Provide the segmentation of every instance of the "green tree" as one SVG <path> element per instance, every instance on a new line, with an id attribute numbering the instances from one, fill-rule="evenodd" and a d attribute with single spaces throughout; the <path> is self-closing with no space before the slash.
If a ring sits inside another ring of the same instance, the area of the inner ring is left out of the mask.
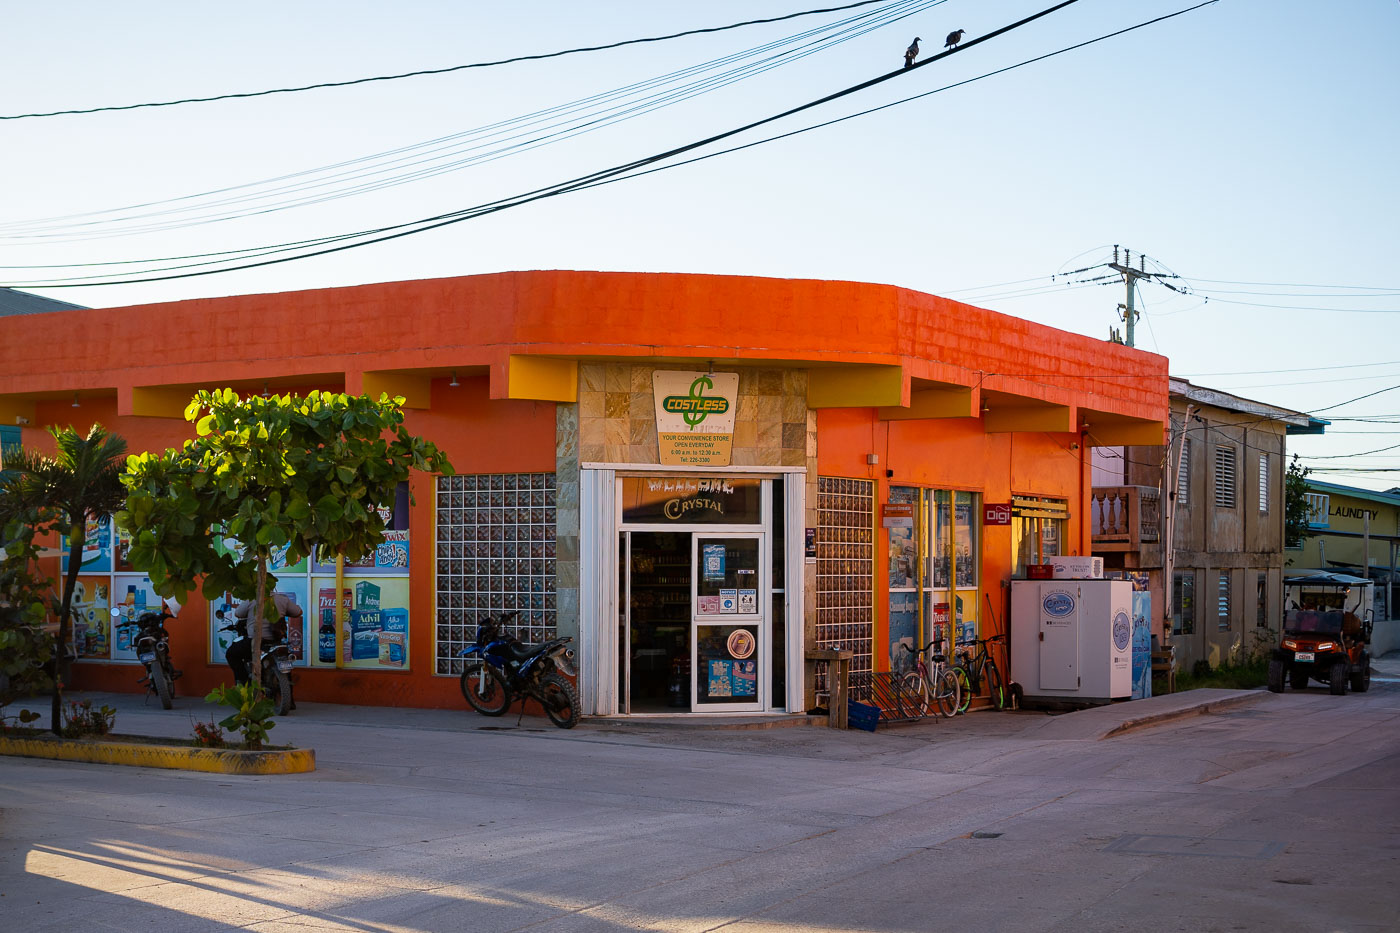
<path id="1" fill-rule="evenodd" d="M 1307 537 L 1311 536 L 1309 520 L 1309 506 L 1306 498 L 1309 488 L 1306 478 L 1311 471 L 1300 464 L 1298 455 L 1295 453 L 1287 469 L 1284 482 L 1284 538 L 1286 547 L 1299 547 Z"/>
<path id="2" fill-rule="evenodd" d="M 0 708 L 21 697 L 34 696 L 49 690 L 52 684 L 48 663 L 52 655 L 52 646 L 44 628 L 50 617 L 56 615 L 58 608 L 52 584 L 42 573 L 38 564 L 39 548 L 33 543 L 43 518 L 42 511 L 23 501 L 16 472 L 0 475 Z"/>
<path id="3" fill-rule="evenodd" d="M 116 519 L 133 537 L 128 560 L 149 575 L 158 594 L 181 598 L 200 581 L 206 598 L 228 591 L 234 598 L 255 600 L 249 634 L 252 642 L 253 684 L 260 684 L 261 622 L 271 608 L 268 562 L 274 549 L 287 547 L 287 564 L 296 563 L 317 549 L 325 559 L 338 553 L 354 561 L 372 552 L 381 543 L 385 525 L 376 508 L 390 500 L 412 469 L 439 473 L 452 468 L 433 443 L 412 435 L 403 427 L 402 400 L 313 391 L 306 396 L 240 397 L 232 390 L 199 391 L 184 413 L 196 426 L 197 437 L 178 450 L 134 455 L 128 459 L 126 507 Z M 214 534 L 232 536 L 245 546 L 240 553 L 216 550 Z"/>
<path id="4" fill-rule="evenodd" d="M 15 473 L 4 483 L 9 515 L 5 533 L 7 557 L 12 547 L 25 561 L 34 558 L 34 536 L 55 532 L 67 534 L 68 563 L 56 612 L 59 621 L 49 661 L 53 684 L 51 718 L 51 729 L 58 734 L 62 729 L 61 704 L 62 685 L 57 668 L 69 639 L 73 596 L 80 571 L 88 517 L 96 518 L 120 508 L 125 492 L 120 476 L 128 445 L 122 437 L 108 433 L 101 425 L 93 425 L 86 437 L 81 436 L 71 427 L 49 429 L 56 443 L 53 457 L 29 450 L 7 453 L 4 466 Z M 27 611 L 32 619 L 40 610 L 31 590 Z M 21 531 L 14 523 L 27 523 L 29 531 Z"/>

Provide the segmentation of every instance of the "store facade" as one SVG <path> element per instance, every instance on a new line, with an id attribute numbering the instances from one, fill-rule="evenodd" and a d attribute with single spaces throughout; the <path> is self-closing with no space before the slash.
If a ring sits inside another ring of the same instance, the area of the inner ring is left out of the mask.
<path id="1" fill-rule="evenodd" d="M 43 447 L 42 425 L 103 423 L 139 450 L 179 445 L 193 428 L 180 417 L 194 389 L 229 385 L 242 392 L 303 392 L 314 388 L 404 396 L 407 427 L 446 450 L 453 475 L 413 477 L 396 502 L 381 504 L 393 531 L 371 563 L 347 571 L 345 630 L 334 627 L 336 588 L 320 565 L 277 568 L 278 587 L 305 607 L 297 691 L 304 700 L 459 708 L 460 657 L 482 615 L 510 612 L 521 638 L 575 637 L 585 714 L 763 713 L 803 709 L 810 648 L 850 649 L 856 675 L 898 668 L 908 647 L 938 638 L 961 642 L 1005 629 L 1005 581 L 1051 553 L 1088 554 L 1089 446 L 1161 441 L 1167 394 L 1166 359 L 916 292 L 876 285 L 713 276 L 528 272 L 50 314 L 1 321 L 1 375 L 0 421 L 28 420 L 23 442 Z M 147 580 L 122 564 L 121 537 L 109 528 L 106 554 L 84 555 L 83 613 L 95 620 L 75 642 L 77 685 L 135 690 L 136 670 L 101 624 L 99 607 L 155 602 Z M 183 612 L 173 643 L 183 693 L 194 695 L 226 679 L 217 627 L 228 605 L 194 598 Z M 115 367 L 125 347 L 141 347 L 149 367 Z M 25 346 L 68 346 L 55 360 L 26 356 Z"/>

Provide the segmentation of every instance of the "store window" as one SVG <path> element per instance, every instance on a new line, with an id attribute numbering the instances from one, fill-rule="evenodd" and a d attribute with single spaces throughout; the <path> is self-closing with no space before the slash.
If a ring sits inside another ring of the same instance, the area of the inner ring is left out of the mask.
<path id="1" fill-rule="evenodd" d="M 910 665 L 912 656 L 901 645 L 917 648 L 930 641 L 970 645 L 978 635 L 980 556 L 980 494 L 975 492 L 891 486 L 881 512 L 889 543 L 889 657 L 891 670 L 901 670 Z"/>
<path id="2" fill-rule="evenodd" d="M 343 607 L 339 658 L 336 649 L 336 566 L 334 558 L 314 556 L 289 565 L 286 547 L 273 549 L 268 570 L 277 578 L 275 589 L 303 608 L 302 622 L 287 631 L 289 653 L 297 666 L 365 670 L 406 670 L 409 666 L 409 576 L 412 548 L 409 526 L 410 502 L 407 482 L 399 484 L 392 502 L 381 504 L 377 510 L 386 527 L 381 545 L 360 560 L 344 562 L 341 600 Z M 231 622 L 237 601 L 226 593 L 209 601 L 209 662 L 222 664 L 234 633 L 222 630 Z M 216 550 L 236 555 L 243 553 L 242 544 L 232 537 L 216 538 Z"/>
<path id="3" fill-rule="evenodd" d="M 135 629 L 124 627 L 145 611 L 158 607 L 161 601 L 147 576 L 135 570 L 127 559 L 131 537 L 117 529 L 111 515 L 87 518 L 83 546 L 79 552 L 79 569 L 74 588 L 70 623 L 70 650 L 80 660 L 136 662 L 137 658 L 131 639 Z M 67 536 L 62 539 L 61 572 L 66 575 L 71 564 Z M 119 610 L 118 618 L 113 618 L 112 609 Z"/>
<path id="4" fill-rule="evenodd" d="M 1173 574 L 1173 634 L 1182 635 L 1194 635 L 1194 620 L 1195 616 L 1194 599 L 1194 591 L 1195 575 L 1193 571 L 1184 571 Z"/>
<path id="5" fill-rule="evenodd" d="M 1046 563 L 1049 558 L 1061 555 L 1065 526 L 1069 517 L 1068 500 L 1041 497 L 1015 496 L 1012 504 L 1013 576 L 1024 577 L 1027 565 Z"/>
<path id="6" fill-rule="evenodd" d="M 556 479 L 553 473 L 512 473 L 439 476 L 436 494 L 436 621 L 434 659 L 436 674 L 453 675 L 462 673 L 461 651 L 475 639 L 478 619 L 507 612 L 519 613 L 505 628 L 524 641 L 535 643 L 554 637 L 557 629 L 555 564 L 556 552 Z"/>

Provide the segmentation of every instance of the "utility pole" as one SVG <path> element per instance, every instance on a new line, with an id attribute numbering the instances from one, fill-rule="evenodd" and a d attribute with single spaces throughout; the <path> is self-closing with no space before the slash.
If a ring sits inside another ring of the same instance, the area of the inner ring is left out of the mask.
<path id="1" fill-rule="evenodd" d="M 1108 267 L 1123 275 L 1126 288 L 1126 303 L 1118 306 L 1126 325 L 1125 342 L 1128 347 L 1135 347 L 1134 338 L 1135 321 L 1139 315 L 1135 308 L 1135 288 L 1137 280 L 1153 277 L 1145 271 L 1145 257 L 1140 253 L 1138 270 L 1131 267 L 1131 250 L 1125 248 L 1123 252 L 1123 262 L 1119 263 L 1119 245 L 1114 245 L 1114 260 Z"/>

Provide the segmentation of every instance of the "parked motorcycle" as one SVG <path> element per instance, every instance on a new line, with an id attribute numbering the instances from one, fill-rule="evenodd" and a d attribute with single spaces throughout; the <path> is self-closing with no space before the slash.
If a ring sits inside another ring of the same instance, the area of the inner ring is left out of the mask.
<path id="1" fill-rule="evenodd" d="M 261 678 L 264 696 L 273 701 L 277 715 L 287 715 L 295 705 L 290 673 L 295 665 L 285 638 L 285 620 L 280 620 L 273 627 L 279 636 L 271 639 L 262 639 Z M 229 631 L 235 635 L 231 646 L 249 639 L 245 620 L 236 620 L 229 625 L 221 627 L 219 631 Z"/>
<path id="2" fill-rule="evenodd" d="M 114 628 L 135 629 L 131 642 L 139 661 L 145 666 L 146 676 L 137 681 L 147 685 L 149 692 L 157 696 L 163 709 L 171 709 L 173 704 L 173 681 L 182 676 L 182 672 L 174 668 L 169 657 L 168 632 L 165 627 L 166 620 L 175 618 L 181 605 L 173 598 L 164 600 L 159 612 L 145 612 L 130 622 L 117 624 L 115 620 L 121 618 L 121 608 L 113 608 Z"/>
<path id="3" fill-rule="evenodd" d="M 503 629 L 504 624 L 519 613 L 513 612 L 479 622 L 476 642 L 464 650 L 461 656 L 467 659 L 460 680 L 462 693 L 470 705 L 484 716 L 502 716 L 516 699 L 522 700 L 522 717 L 525 699 L 532 698 L 539 702 L 552 723 L 561 728 L 571 728 L 578 723 L 580 716 L 579 699 L 574 686 L 567 678 L 575 675 L 573 650 L 567 646 L 571 638 L 556 638 L 539 645 L 525 644 Z"/>

